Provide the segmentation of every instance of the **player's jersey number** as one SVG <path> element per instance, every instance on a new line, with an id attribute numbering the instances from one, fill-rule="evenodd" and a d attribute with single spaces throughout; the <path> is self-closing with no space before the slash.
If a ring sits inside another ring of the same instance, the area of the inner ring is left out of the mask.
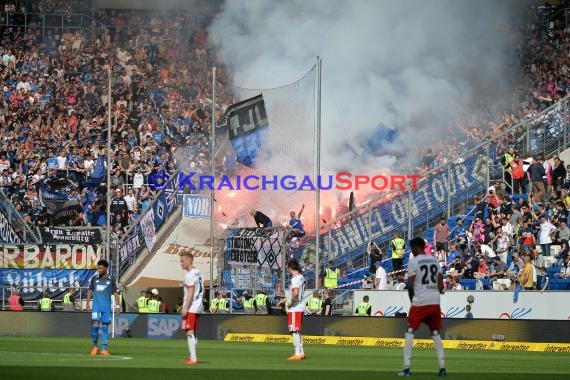
<path id="1" fill-rule="evenodd" d="M 421 265 L 419 268 L 421 272 L 421 283 L 424 285 L 437 284 L 437 277 L 439 269 L 437 265 L 433 264 L 431 265 Z"/>

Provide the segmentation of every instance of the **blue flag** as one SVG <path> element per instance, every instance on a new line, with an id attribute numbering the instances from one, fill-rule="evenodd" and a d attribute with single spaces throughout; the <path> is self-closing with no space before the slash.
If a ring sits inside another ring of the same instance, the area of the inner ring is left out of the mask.
<path id="1" fill-rule="evenodd" d="M 257 96 L 229 106 L 225 114 L 230 141 L 236 153 L 237 161 L 246 166 L 250 167 L 254 166 L 255 162 L 260 156 L 266 159 L 269 152 L 261 153 L 265 142 L 268 138 L 269 128 L 269 123 L 263 97 L 261 94 Z"/>
<path id="2" fill-rule="evenodd" d="M 106 156 L 100 155 L 97 160 L 94 166 L 93 172 L 90 178 L 85 181 L 85 187 L 98 187 L 102 182 L 106 175 Z"/>

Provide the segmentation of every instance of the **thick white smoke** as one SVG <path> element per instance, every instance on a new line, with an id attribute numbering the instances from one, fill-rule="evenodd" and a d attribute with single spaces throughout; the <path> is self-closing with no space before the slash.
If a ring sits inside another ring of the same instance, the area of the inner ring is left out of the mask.
<path id="1" fill-rule="evenodd" d="M 323 59 L 322 172 L 333 173 L 343 170 L 377 172 L 387 166 L 397 171 L 399 163 L 394 154 L 417 160 L 417 146 L 425 147 L 445 137 L 448 120 L 471 112 L 475 101 L 497 94 L 509 86 L 508 69 L 509 56 L 515 51 L 510 26 L 525 6 L 524 1 L 420 0 L 393 1 L 295 0 L 282 1 L 258 0 L 232 0 L 227 2 L 209 29 L 210 39 L 220 58 L 229 68 L 236 84 L 252 88 L 266 88 L 284 85 L 300 78 L 319 55 Z M 363 163 L 356 164 L 354 153 L 345 147 L 348 139 L 366 135 L 380 122 L 399 129 L 399 139 L 380 157 L 370 157 Z M 309 164 L 306 173 L 313 173 Z"/>

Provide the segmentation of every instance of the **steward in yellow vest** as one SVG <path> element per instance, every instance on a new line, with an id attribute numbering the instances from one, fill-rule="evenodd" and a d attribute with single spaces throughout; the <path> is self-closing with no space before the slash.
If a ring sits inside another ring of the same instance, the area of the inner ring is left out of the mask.
<path id="1" fill-rule="evenodd" d="M 269 301 L 269 300 L 264 290 L 262 290 L 258 292 L 258 293 L 255 297 L 254 302 L 254 306 L 258 314 L 266 314 L 270 313 L 270 305 L 268 305 Z"/>
<path id="2" fill-rule="evenodd" d="M 255 314 L 256 310 L 255 309 L 255 299 L 246 292 L 245 292 L 243 296 L 244 297 L 243 299 L 244 313 L 249 314 Z"/>
<path id="3" fill-rule="evenodd" d="M 401 234 L 396 232 L 395 237 L 391 242 L 392 252 L 392 259 L 402 259 L 404 255 L 405 247 L 405 240 L 401 238 Z"/>
<path id="4" fill-rule="evenodd" d="M 334 261 L 330 260 L 327 267 L 325 270 L 324 284 L 324 288 L 328 289 L 332 289 L 337 287 L 338 285 L 338 279 L 340 276 L 340 271 L 339 269 L 334 267 Z"/>
<path id="5" fill-rule="evenodd" d="M 137 299 L 136 303 L 137 301 L 138 312 L 141 313 L 148 313 L 148 304 L 149 300 L 147 297 L 146 293 L 143 291 L 141 291 L 141 296 Z"/>
<path id="6" fill-rule="evenodd" d="M 75 310 L 75 300 L 73 296 L 73 294 L 74 290 L 72 288 L 68 288 L 68 292 L 64 295 L 63 300 L 63 310 L 69 312 L 74 312 Z"/>
<path id="7" fill-rule="evenodd" d="M 161 302 L 159 301 L 155 295 L 153 295 L 152 300 L 151 298 L 148 302 L 148 313 L 159 313 L 160 311 L 160 306 Z"/>
<path id="8" fill-rule="evenodd" d="M 318 314 L 321 312 L 322 308 L 323 301 L 319 298 L 319 291 L 314 291 L 313 296 L 307 303 L 306 305 L 308 310 L 311 314 Z"/>
<path id="9" fill-rule="evenodd" d="M 38 303 L 38 310 L 42 311 L 54 311 L 55 308 L 52 299 L 50 299 L 46 292 L 43 297 Z"/>
<path id="10" fill-rule="evenodd" d="M 364 296 L 362 302 L 358 304 L 356 309 L 355 312 L 358 316 L 371 316 L 371 305 L 369 302 L 369 298 L 368 296 Z"/>

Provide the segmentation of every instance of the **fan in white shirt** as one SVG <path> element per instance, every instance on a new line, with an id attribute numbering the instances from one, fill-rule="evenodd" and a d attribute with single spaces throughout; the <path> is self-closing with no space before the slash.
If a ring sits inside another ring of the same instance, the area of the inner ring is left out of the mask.
<path id="1" fill-rule="evenodd" d="M 378 290 L 387 290 L 387 273 L 385 269 L 381 266 L 381 262 L 376 260 L 375 264 L 376 270 L 374 287 Z"/>

